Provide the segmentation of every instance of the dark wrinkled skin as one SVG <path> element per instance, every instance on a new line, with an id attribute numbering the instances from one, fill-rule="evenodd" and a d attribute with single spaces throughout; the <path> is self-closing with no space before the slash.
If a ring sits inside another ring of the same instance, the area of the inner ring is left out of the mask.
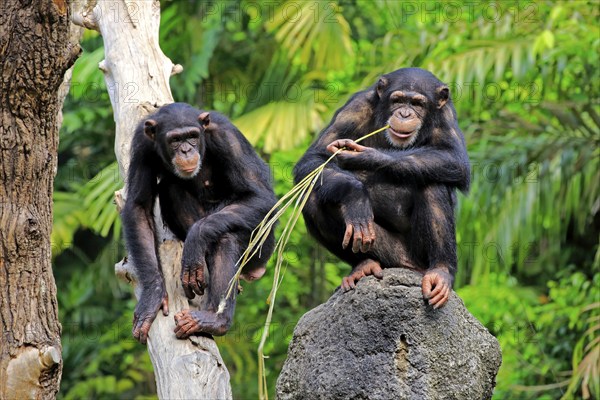
<path id="1" fill-rule="evenodd" d="M 298 163 L 294 171 L 296 183 L 335 153 L 340 152 L 325 168 L 322 179 L 311 194 L 303 213 L 309 232 L 330 251 L 352 266 L 352 272 L 342 280 L 341 288 L 345 291 L 352 290 L 362 277 L 371 275 L 381 279 L 383 268 L 404 267 L 423 271 L 422 295 L 432 307 L 439 308 L 446 303 L 452 288 L 457 265 L 454 210 L 456 202 L 456 190 L 468 191 L 470 180 L 470 168 L 463 135 L 459 128 L 448 88 L 428 71 L 407 67 L 382 76 L 375 85 L 354 95 L 336 114 Z M 357 139 L 385 126 L 390 126 L 385 131 L 357 143 Z"/>

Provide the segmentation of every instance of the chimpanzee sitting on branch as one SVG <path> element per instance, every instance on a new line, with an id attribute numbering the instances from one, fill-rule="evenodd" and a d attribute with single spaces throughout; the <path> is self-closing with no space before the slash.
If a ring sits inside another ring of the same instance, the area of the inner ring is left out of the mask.
<path id="1" fill-rule="evenodd" d="M 221 336 L 230 328 L 235 306 L 235 293 L 223 302 L 230 281 L 236 272 L 236 263 L 248 244 L 251 233 L 276 202 L 271 184 L 270 171 L 238 129 L 225 117 L 215 112 L 204 112 L 182 103 L 174 103 L 162 107 L 139 124 L 133 137 L 128 178 L 128 194 L 122 217 L 129 256 L 135 267 L 142 293 L 134 311 L 133 334 L 142 344 L 146 342 L 150 327 L 160 309 L 168 316 L 168 300 L 158 256 L 153 213 L 155 198 L 159 197 L 163 220 L 172 232 L 184 242 L 181 276 L 183 289 L 189 299 L 208 291 L 202 310 L 184 310 L 175 315 L 176 325 L 175 332 L 178 339 L 200 332 Z M 241 277 L 247 280 L 259 279 L 265 273 L 265 265 L 273 250 L 274 242 L 272 233 L 260 252 L 244 268 Z"/>
<path id="2" fill-rule="evenodd" d="M 423 271 L 422 289 L 424 297 L 436 308 L 443 306 L 449 297 L 457 267 L 454 208 L 456 203 L 455 189 L 467 192 L 470 180 L 470 166 L 463 135 L 458 126 L 448 87 L 429 72 L 418 68 L 405 68 L 383 75 L 375 85 L 354 95 L 334 116 L 332 122 L 321 133 L 295 167 L 295 180 L 299 181 L 320 165 L 339 149 L 343 149 L 324 170 L 322 179 L 315 187 L 303 212 L 309 232 L 330 251 L 353 267 L 352 272 L 342 280 L 342 289 L 346 291 L 355 288 L 355 282 L 368 274 L 382 278 L 382 268 L 404 267 Z M 385 132 L 370 137 L 358 145 L 354 140 L 387 125 Z"/>

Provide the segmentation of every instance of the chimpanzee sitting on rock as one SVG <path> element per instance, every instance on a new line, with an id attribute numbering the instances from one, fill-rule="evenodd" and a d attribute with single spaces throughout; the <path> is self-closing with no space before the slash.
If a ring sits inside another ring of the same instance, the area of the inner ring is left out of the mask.
<path id="1" fill-rule="evenodd" d="M 303 212 L 309 232 L 330 251 L 352 266 L 352 272 L 342 280 L 342 290 L 354 289 L 356 281 L 367 275 L 382 276 L 382 268 L 405 267 L 423 271 L 422 290 L 424 296 L 434 308 L 442 307 L 449 297 L 457 267 L 454 208 L 456 204 L 456 190 L 468 191 L 470 180 L 470 166 L 463 135 L 457 124 L 456 112 L 452 103 L 448 87 L 429 72 L 418 68 L 405 68 L 383 75 L 373 87 L 357 93 L 335 114 L 331 123 L 321 133 L 295 167 L 295 180 L 299 181 L 320 165 L 339 149 L 344 149 L 326 167 Z M 389 124 L 384 133 L 371 136 L 358 145 L 354 140 Z"/>

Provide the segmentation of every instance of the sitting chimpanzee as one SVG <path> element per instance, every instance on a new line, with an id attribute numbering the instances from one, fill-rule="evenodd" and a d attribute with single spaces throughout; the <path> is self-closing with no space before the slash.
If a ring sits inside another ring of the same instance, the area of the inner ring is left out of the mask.
<path id="1" fill-rule="evenodd" d="M 448 88 L 428 71 L 407 67 L 382 76 L 375 85 L 354 95 L 334 116 L 332 121 L 295 166 L 295 180 L 299 181 L 339 149 L 343 149 L 325 169 L 303 212 L 308 229 L 325 247 L 353 267 L 351 274 L 342 280 L 342 289 L 346 291 L 355 288 L 355 282 L 368 274 L 382 278 L 382 268 L 405 267 L 423 271 L 422 289 L 424 297 L 436 308 L 445 304 L 453 284 L 457 266 L 454 211 L 456 200 L 455 188 L 467 192 L 470 179 L 470 167 L 462 132 L 459 128 Z M 387 125 L 388 129 L 357 144 L 354 140 Z"/>
<path id="2" fill-rule="evenodd" d="M 182 103 L 174 103 L 162 107 L 139 124 L 133 138 L 128 179 L 128 196 L 122 215 L 126 243 L 141 286 L 141 294 L 134 313 L 133 336 L 145 344 L 151 324 L 160 308 L 166 316 L 168 312 L 167 295 L 158 259 L 153 213 L 155 198 L 159 198 L 163 219 L 172 232 L 184 242 L 181 276 L 183 288 L 189 299 L 208 291 L 203 310 L 183 310 L 175 316 L 176 323 L 175 332 L 178 339 L 200 332 L 215 335 L 223 335 L 230 327 L 235 305 L 235 293 L 223 302 L 229 283 L 236 272 L 235 264 L 247 246 L 251 232 L 276 202 L 271 184 L 270 171 L 238 129 L 226 117 L 214 112 L 204 112 Z M 273 250 L 274 241 L 271 233 L 260 254 L 255 256 L 243 270 L 241 277 L 247 280 L 259 279 L 265 272 L 265 265 Z"/>

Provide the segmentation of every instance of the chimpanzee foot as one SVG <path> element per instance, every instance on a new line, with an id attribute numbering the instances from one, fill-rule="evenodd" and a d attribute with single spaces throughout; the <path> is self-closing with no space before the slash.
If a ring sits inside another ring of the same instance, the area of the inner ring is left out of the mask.
<path id="1" fill-rule="evenodd" d="M 348 291 L 355 288 L 355 283 L 365 276 L 372 275 L 381 280 L 383 277 L 382 269 L 379 262 L 370 259 L 366 259 L 368 260 L 363 261 L 354 267 L 350 275 L 342 279 L 341 287 L 344 292 Z"/>
<path id="2" fill-rule="evenodd" d="M 222 336 L 229 330 L 229 324 L 226 318 L 213 312 L 192 310 L 187 309 L 181 311 L 174 316 L 176 326 L 174 330 L 177 338 L 183 339 L 197 333 L 205 333 L 217 336 Z"/>
<path id="3" fill-rule="evenodd" d="M 439 267 L 427 271 L 424 276 L 422 282 L 422 292 L 424 297 L 428 302 L 435 309 L 439 308 L 445 305 L 449 298 L 453 283 L 453 278 L 448 271 L 448 269 L 443 267 Z"/>
<path id="4" fill-rule="evenodd" d="M 264 275 L 266 271 L 266 267 L 264 265 L 248 270 L 244 269 L 240 275 L 240 277 L 244 280 L 249 282 L 254 281 L 259 279 Z"/>

